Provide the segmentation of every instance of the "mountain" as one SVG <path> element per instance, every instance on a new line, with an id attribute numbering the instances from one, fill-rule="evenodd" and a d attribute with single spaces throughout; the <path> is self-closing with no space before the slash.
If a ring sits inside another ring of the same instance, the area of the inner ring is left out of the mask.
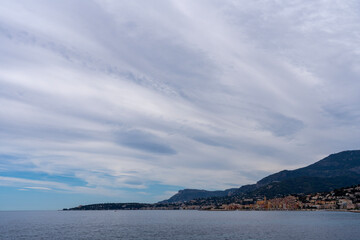
<path id="1" fill-rule="evenodd" d="M 223 197 L 228 195 L 228 190 L 222 191 L 210 191 L 194 189 L 183 189 L 185 190 L 181 190 L 176 194 L 167 200 L 165 200 L 158 203 L 169 203 L 182 202 L 189 201 L 195 199 L 203 198 L 216 197 Z"/>
<path id="2" fill-rule="evenodd" d="M 238 196 L 249 197 L 262 196 L 273 197 L 292 194 L 304 194 L 329 191 L 346 186 L 356 185 L 360 183 L 360 150 L 351 150 L 329 155 L 329 156 L 317 162 L 306 167 L 293 170 L 284 170 L 266 177 L 257 182 L 256 184 L 246 185 L 239 188 L 228 189 L 223 191 L 211 191 L 191 189 L 181 190 L 170 199 L 162 201 L 162 203 L 184 202 L 199 198 L 222 197 L 229 197 Z"/>
<path id="3" fill-rule="evenodd" d="M 290 171 L 286 170 L 270 175 L 264 178 L 257 182 L 258 185 L 265 185 L 275 181 L 281 181 L 292 178 L 301 177 L 319 177 L 324 178 L 344 176 L 352 177 L 358 179 L 359 179 L 360 175 L 360 150 L 355 150 L 351 151 L 345 151 L 338 153 L 329 155 L 329 156 L 317 162 L 306 167 Z"/>
<path id="4" fill-rule="evenodd" d="M 237 195 L 241 193 L 245 193 L 256 189 L 256 185 L 252 184 L 254 185 L 245 185 L 239 188 L 234 188 L 228 189 L 221 191 L 220 190 L 216 191 L 212 191 L 193 189 L 189 189 L 179 190 L 175 195 L 170 198 L 166 200 L 161 201 L 158 203 L 171 203 L 184 202 L 189 201 L 195 199 L 199 199 L 215 197 L 225 197 L 230 196 Z"/>
<path id="5" fill-rule="evenodd" d="M 355 185 L 360 183 L 360 150 L 351 150 L 329 155 L 329 156 L 317 162 L 306 167 L 294 170 L 285 170 L 268 176 L 257 182 L 257 189 L 252 192 L 251 195 L 261 195 L 269 197 L 280 195 L 321 192 L 330 191 L 339 188 L 347 186 Z"/>

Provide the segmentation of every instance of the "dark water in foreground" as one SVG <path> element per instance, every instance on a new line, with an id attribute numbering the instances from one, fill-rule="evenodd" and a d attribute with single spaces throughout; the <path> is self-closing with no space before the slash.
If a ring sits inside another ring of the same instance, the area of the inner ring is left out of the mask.
<path id="1" fill-rule="evenodd" d="M 349 240 L 360 240 L 360 214 L 347 212 L 293 212 L 289 211 L 277 212 L 256 211 L 246 212 L 242 211 L 226 212 L 186 211 L 153 211 L 148 211 L 34 211 L 0 212 L 0 239 L 177 239 L 181 240 L 194 239 L 208 240 L 217 239 L 245 239 L 249 240 L 272 239 L 281 240 L 285 239 L 295 240 L 299 239 L 334 240 L 344 239 Z"/>

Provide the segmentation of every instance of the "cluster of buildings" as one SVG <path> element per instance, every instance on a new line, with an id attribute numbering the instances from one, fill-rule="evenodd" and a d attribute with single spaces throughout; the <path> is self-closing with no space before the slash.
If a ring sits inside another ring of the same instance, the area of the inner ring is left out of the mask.
<path id="1" fill-rule="evenodd" d="M 333 191 L 329 193 L 319 193 L 311 195 L 307 195 L 303 200 L 302 198 L 303 206 L 304 208 L 327 209 L 335 209 L 360 210 L 360 185 L 352 187 L 344 188 Z"/>
<path id="2" fill-rule="evenodd" d="M 293 196 L 286 196 L 288 197 L 280 198 L 276 198 L 268 200 L 266 197 L 262 199 L 252 200 L 254 199 L 244 199 L 245 201 L 241 204 L 235 203 L 223 205 L 220 207 L 225 210 L 294 210 L 301 209 L 301 205 L 299 200 L 297 197 Z"/>

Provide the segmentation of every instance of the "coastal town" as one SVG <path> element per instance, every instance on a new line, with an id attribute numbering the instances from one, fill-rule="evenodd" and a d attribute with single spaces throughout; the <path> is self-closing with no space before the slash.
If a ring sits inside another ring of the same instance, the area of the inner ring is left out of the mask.
<path id="1" fill-rule="evenodd" d="M 223 198 L 211 198 L 197 199 L 185 202 L 171 203 L 156 203 L 152 204 L 140 203 L 107 203 L 86 205 L 64 210 L 204 210 L 215 211 L 254 210 L 331 210 L 354 211 L 360 211 L 360 185 L 344 188 L 334 190 L 330 192 L 309 194 L 291 195 L 269 199 L 265 197 L 247 198 L 241 198 L 230 201 Z"/>
<path id="2" fill-rule="evenodd" d="M 283 197 L 268 199 L 265 197 L 240 199 L 235 203 L 230 203 L 226 204 L 213 202 L 210 205 L 208 199 L 194 200 L 181 204 L 181 209 L 215 210 L 322 210 L 320 209 L 329 210 L 360 210 L 360 185 L 356 186 L 339 189 L 330 192 L 301 195 L 291 195 Z"/>

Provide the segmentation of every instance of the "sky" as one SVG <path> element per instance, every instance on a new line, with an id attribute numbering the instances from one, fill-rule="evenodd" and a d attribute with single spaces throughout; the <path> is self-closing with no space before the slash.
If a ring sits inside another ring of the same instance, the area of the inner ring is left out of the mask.
<path id="1" fill-rule="evenodd" d="M 94 203 L 109 202 L 155 202 L 166 199 L 184 187 L 212 190 L 231 188 L 253 183 L 270 174 L 285 169 L 295 169 L 315 162 L 332 153 L 360 148 L 360 2 L 348 0 L 253 0 L 198 0 L 151 0 L 122 1 L 112 0 L 65 0 L 61 1 L 29 0 L 3 0 L 0 6 L 0 210 L 39 210 L 59 209 Z"/>

